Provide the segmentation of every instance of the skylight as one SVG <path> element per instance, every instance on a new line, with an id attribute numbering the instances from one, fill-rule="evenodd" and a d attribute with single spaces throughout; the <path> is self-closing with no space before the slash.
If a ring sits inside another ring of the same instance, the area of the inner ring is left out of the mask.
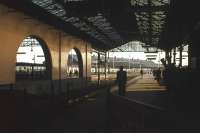
<path id="1" fill-rule="evenodd" d="M 140 10 L 136 10 L 134 13 L 136 17 L 137 23 L 141 36 L 143 36 L 143 41 L 148 45 L 154 46 L 158 46 L 159 42 L 159 39 L 163 29 L 164 23 L 165 25 L 166 15 L 167 11 L 166 8 L 169 3 L 169 1 L 167 0 L 131 0 L 131 5 L 132 3 L 133 8 L 137 6 L 139 9 Z"/>

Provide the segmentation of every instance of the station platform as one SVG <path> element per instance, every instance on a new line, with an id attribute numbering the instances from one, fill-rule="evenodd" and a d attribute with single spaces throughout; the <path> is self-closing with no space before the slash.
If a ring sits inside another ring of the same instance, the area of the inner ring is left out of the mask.
<path id="1" fill-rule="evenodd" d="M 151 74 L 146 74 L 142 76 L 144 77 L 139 76 L 133 79 L 128 81 L 126 88 L 126 96 L 124 97 L 118 96 L 117 98 L 118 93 L 117 86 L 114 86 L 112 89 L 113 96 L 111 104 L 111 114 L 114 119 L 113 120 L 114 125 L 114 129 L 111 133 L 120 133 L 128 131 L 133 131 L 138 130 L 142 132 L 153 132 L 157 133 L 182 132 L 188 133 L 193 132 L 200 131 L 198 124 L 200 122 L 200 118 L 199 111 L 192 109 L 187 109 L 188 105 L 186 102 L 184 107 L 179 107 L 174 97 L 168 89 L 162 82 L 158 83 Z M 121 124 L 117 125 L 119 123 L 115 123 L 115 121 L 121 121 Z M 118 113 L 114 112 L 118 109 Z M 121 126 L 123 128 L 118 128 Z M 185 97 L 188 98 L 190 97 Z M 189 103 L 192 104 L 194 103 Z"/>
<path id="2" fill-rule="evenodd" d="M 163 111 L 152 109 L 149 109 L 144 106 L 158 107 L 160 109 L 164 109 L 164 120 L 166 120 L 163 124 L 170 127 L 168 131 L 172 132 L 171 128 L 175 129 L 174 126 L 179 128 L 173 131 L 185 131 L 189 132 L 193 130 L 198 130 L 198 122 L 200 121 L 200 117 L 197 112 L 184 112 L 176 111 L 176 109 L 171 106 L 170 96 L 165 86 L 159 83 L 155 80 L 151 74 L 145 74 L 142 79 L 141 76 L 134 77 L 127 82 L 126 95 L 125 97 L 118 97 L 117 92 L 118 92 L 116 85 L 111 88 L 111 94 L 114 94 L 118 99 L 112 103 L 108 104 L 108 89 L 104 88 L 99 89 L 92 94 L 84 100 L 68 106 L 64 104 L 50 108 L 49 107 L 49 111 L 43 112 L 39 114 L 32 112 L 28 115 L 35 117 L 30 119 L 32 125 L 28 127 L 20 128 L 16 133 L 20 132 L 23 133 L 29 132 L 30 133 L 64 133 L 68 132 L 77 133 L 113 133 L 108 131 L 108 127 L 110 115 L 108 113 L 109 109 L 107 108 L 112 108 L 110 112 L 115 115 L 121 119 L 122 114 L 126 114 L 127 118 L 126 120 L 129 122 L 136 119 L 132 119 L 134 115 L 134 117 L 138 118 L 138 122 L 143 122 L 144 119 L 146 124 L 147 123 L 154 118 L 158 119 L 158 114 L 163 116 Z M 140 107 L 135 112 L 129 109 L 134 108 Z M 149 117 L 144 118 L 145 115 L 142 113 L 147 113 Z M 153 115 L 149 115 L 153 111 L 154 113 Z M 117 116 L 119 112 L 121 112 L 119 116 Z M 141 115 L 141 119 L 137 116 Z M 141 104 L 138 107 L 138 103 Z"/>
<path id="3" fill-rule="evenodd" d="M 164 108 L 167 108 L 169 104 L 169 94 L 167 90 L 167 87 L 161 83 L 158 83 L 157 80 L 155 80 L 152 74 L 144 74 L 143 77 L 139 76 L 136 77 L 128 81 L 127 80 L 126 91 L 126 97 L 132 100 L 134 100 L 142 102 L 146 104 L 150 104 L 156 106 Z M 118 91 L 118 86 L 116 85 L 111 88 L 111 92 L 116 95 L 117 95 Z"/>
<path id="4" fill-rule="evenodd" d="M 128 83 L 126 90 L 127 92 L 136 91 L 166 91 L 166 86 L 162 85 L 155 80 L 152 74 L 145 74 L 145 76 L 144 74 L 142 78 L 141 75 L 139 79 L 138 77 L 138 80 L 133 84 Z"/>
<path id="5" fill-rule="evenodd" d="M 107 133 L 108 131 L 108 118 L 107 97 L 106 99 L 107 93 L 107 89 L 103 88 L 99 90 L 93 95 L 86 100 L 82 102 L 66 108 L 61 112 L 56 114 L 51 118 L 46 126 L 42 126 L 36 127 L 35 128 L 33 133 L 46 133 L 44 132 L 53 133 L 63 133 L 67 132 L 80 133 Z M 144 75 L 143 79 L 139 76 L 129 80 L 127 84 L 127 96 L 125 97 L 135 100 L 149 104 L 157 104 L 158 106 L 163 105 L 164 105 L 162 100 L 159 99 L 161 98 L 160 94 L 164 94 L 166 90 L 165 86 L 160 85 L 154 80 L 152 75 Z M 112 88 L 113 92 L 111 93 L 116 94 L 117 94 L 117 86 L 113 86 Z M 160 102 L 155 102 L 155 101 L 159 101 Z"/>
<path id="6" fill-rule="evenodd" d="M 81 102 L 79 102 L 67 107 L 67 106 L 59 110 L 59 109 L 54 113 L 48 121 L 46 121 L 46 124 L 40 123 L 41 124 L 36 124 L 33 128 L 31 133 L 82 133 L 106 133 L 107 118 L 106 117 L 106 90 L 100 90 L 95 93 L 85 100 Z"/>
<path id="7" fill-rule="evenodd" d="M 53 115 L 49 120 L 48 118 L 48 124 L 43 124 L 45 125 L 40 124 L 36 125 L 33 130 L 33 133 L 63 133 L 67 132 L 80 133 L 104 133 L 108 132 L 108 122 L 107 97 L 106 99 L 107 93 L 107 91 L 104 87 L 96 92 L 90 97 L 86 100 L 80 103 L 74 105 L 70 107 L 65 107 L 60 113 L 59 111 Z M 135 100 L 149 104 L 155 104 L 158 106 L 163 106 L 164 104 L 163 100 L 160 100 L 163 95 L 165 95 L 166 90 L 165 86 L 160 85 L 154 80 L 152 75 L 144 75 L 142 79 L 140 76 L 138 76 L 129 80 L 127 84 L 127 96 L 125 97 Z M 113 92 L 111 93 L 116 94 L 117 94 L 117 86 L 113 86 L 112 88 Z"/>
<path id="8" fill-rule="evenodd" d="M 165 85 L 162 85 L 162 83 L 158 83 L 157 80 L 155 80 L 152 74 L 146 74 L 142 76 L 144 77 L 138 77 L 134 83 L 128 83 L 126 89 L 126 97 L 134 100 L 142 102 L 146 104 L 149 104 L 163 108 L 167 108 L 169 105 L 169 94 Z"/>

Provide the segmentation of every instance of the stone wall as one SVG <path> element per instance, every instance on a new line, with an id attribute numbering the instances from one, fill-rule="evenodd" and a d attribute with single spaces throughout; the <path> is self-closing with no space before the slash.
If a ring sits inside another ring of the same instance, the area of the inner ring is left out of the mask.
<path id="1" fill-rule="evenodd" d="M 37 37 L 43 40 L 46 44 L 48 48 L 51 57 L 52 65 L 52 75 L 51 80 L 67 79 L 67 60 L 69 52 L 73 47 L 79 50 L 81 54 L 83 62 L 83 77 L 90 77 L 91 61 L 91 44 L 77 37 L 75 37 L 61 31 L 55 29 L 49 25 L 43 23 L 20 12 L 14 11 L 16 12 L 10 12 L 11 8 L 10 10 L 7 6 L 0 5 L 0 19 L 1 17 L 0 26 L 0 54 L 1 52 L 0 60 L 1 64 L 0 65 L 0 85 L 7 84 L 15 84 L 16 80 L 15 81 L 16 58 L 16 53 L 22 41 L 27 37 L 32 35 Z M 61 64 L 59 61 L 61 58 Z M 58 52 L 61 51 L 61 53 Z"/>

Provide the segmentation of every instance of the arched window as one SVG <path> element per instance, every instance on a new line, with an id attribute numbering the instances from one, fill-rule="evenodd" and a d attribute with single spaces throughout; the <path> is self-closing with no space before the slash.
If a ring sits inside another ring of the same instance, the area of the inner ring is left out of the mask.
<path id="1" fill-rule="evenodd" d="M 49 51 L 44 41 L 41 39 L 37 37 L 33 36 L 29 36 L 23 40 L 18 49 L 16 57 L 16 80 L 22 80 L 29 79 L 34 80 L 47 79 L 51 79 L 51 60 Z"/>
<path id="2" fill-rule="evenodd" d="M 80 52 L 77 48 L 73 48 L 75 49 L 71 49 L 69 52 L 68 57 L 68 63 L 67 61 L 68 67 L 68 76 L 72 78 L 79 78 L 83 77 L 83 66 L 82 57 Z"/>

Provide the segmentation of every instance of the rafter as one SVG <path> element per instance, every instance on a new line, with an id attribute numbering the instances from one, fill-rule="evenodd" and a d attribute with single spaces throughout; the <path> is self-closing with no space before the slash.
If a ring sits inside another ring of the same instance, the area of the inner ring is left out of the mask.
<path id="1" fill-rule="evenodd" d="M 132 8 L 133 11 L 136 12 L 147 12 L 152 11 L 150 12 L 163 11 L 168 11 L 169 7 L 169 5 L 156 6 L 142 5 L 143 6 L 137 5 L 133 5 Z"/>

